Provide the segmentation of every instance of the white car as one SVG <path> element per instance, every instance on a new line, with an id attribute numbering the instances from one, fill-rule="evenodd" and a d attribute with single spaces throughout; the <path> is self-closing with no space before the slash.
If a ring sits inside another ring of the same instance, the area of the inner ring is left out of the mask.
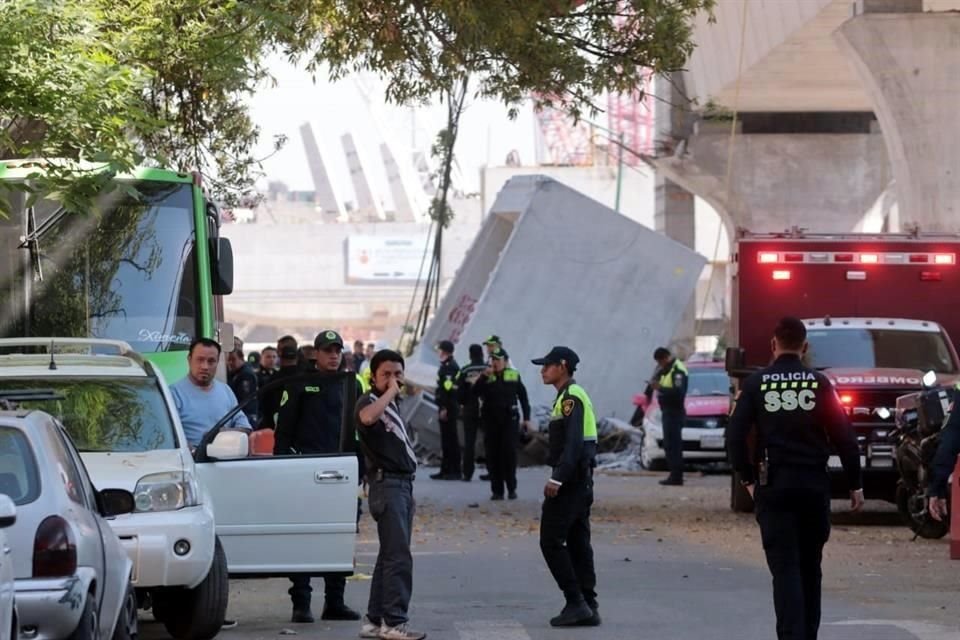
<path id="1" fill-rule="evenodd" d="M 153 614 L 176 640 L 206 640 L 216 635 L 223 623 L 228 597 L 228 577 L 280 577 L 300 573 L 353 573 L 356 526 L 357 461 L 355 452 L 318 456 L 249 456 L 245 432 L 223 433 L 207 452 L 212 459 L 195 464 L 168 387 L 158 369 L 123 342 L 86 339 L 0 339 L 0 392 L 49 390 L 63 398 L 24 404 L 56 414 L 64 422 L 96 484 L 126 488 L 135 495 L 136 511 L 110 521 L 134 563 L 133 577 L 141 607 L 152 606 Z"/>
<path id="2" fill-rule="evenodd" d="M 132 563 L 106 519 L 134 510 L 134 498 L 124 489 L 95 490 L 77 451 L 60 423 L 44 412 L 18 409 L 0 411 L 0 492 L 12 499 L 18 508 L 16 522 L 8 528 L 15 579 L 19 637 L 31 640 L 131 640 L 137 636 L 137 614 L 135 593 L 130 581 Z M 10 394 L 2 394 L 5 401 L 12 401 Z"/>
<path id="3" fill-rule="evenodd" d="M 18 627 L 15 600 L 15 589 L 12 550 L 6 529 L 14 524 L 16 520 L 16 507 L 12 499 L 5 494 L 0 494 L 0 640 L 16 640 L 18 636 Z"/>

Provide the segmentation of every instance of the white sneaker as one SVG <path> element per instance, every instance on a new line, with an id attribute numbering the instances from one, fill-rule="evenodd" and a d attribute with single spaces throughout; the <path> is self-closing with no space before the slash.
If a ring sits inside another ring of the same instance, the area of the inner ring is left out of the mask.
<path id="1" fill-rule="evenodd" d="M 362 622 L 361 630 L 359 636 L 360 638 L 371 639 L 375 639 L 379 640 L 381 631 L 383 627 L 375 624 L 366 616 L 364 616 Z"/>
<path id="2" fill-rule="evenodd" d="M 389 627 L 385 625 L 381 628 L 379 636 L 380 640 L 422 640 L 426 637 L 426 633 L 411 630 L 406 623 L 393 627 Z"/>

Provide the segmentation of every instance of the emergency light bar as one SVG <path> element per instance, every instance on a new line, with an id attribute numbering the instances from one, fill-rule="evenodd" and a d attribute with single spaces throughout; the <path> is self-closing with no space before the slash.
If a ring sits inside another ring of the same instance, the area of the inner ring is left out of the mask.
<path id="1" fill-rule="evenodd" d="M 956 264 L 956 253 L 914 253 L 892 252 L 775 252 L 762 251 L 757 254 L 757 261 L 761 264 L 796 264 L 800 263 L 817 264 L 846 263 L 898 265 L 925 264 L 943 266 Z"/>

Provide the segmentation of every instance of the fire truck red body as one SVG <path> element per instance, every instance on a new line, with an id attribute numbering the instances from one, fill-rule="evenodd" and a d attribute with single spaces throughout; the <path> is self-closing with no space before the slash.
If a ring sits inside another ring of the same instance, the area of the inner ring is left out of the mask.
<path id="1" fill-rule="evenodd" d="M 898 477 L 892 457 L 892 442 L 885 436 L 893 428 L 896 397 L 920 389 L 923 372 L 933 370 L 947 383 L 960 376 L 960 364 L 950 337 L 960 336 L 960 236 L 923 234 L 845 235 L 806 234 L 798 231 L 782 234 L 741 234 L 733 256 L 733 332 L 727 367 L 735 379 L 770 363 L 772 330 L 780 318 L 789 314 L 806 320 L 810 349 L 808 365 L 822 369 L 833 381 L 860 440 L 867 497 L 893 501 Z M 752 505 L 734 477 L 731 486 L 731 506 L 736 510 L 749 510 Z M 835 495 L 846 495 L 840 474 L 835 472 Z"/>

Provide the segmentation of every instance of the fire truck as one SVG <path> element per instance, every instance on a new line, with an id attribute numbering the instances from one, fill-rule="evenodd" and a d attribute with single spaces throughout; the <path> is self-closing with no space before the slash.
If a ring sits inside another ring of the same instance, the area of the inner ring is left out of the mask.
<path id="1" fill-rule="evenodd" d="M 956 312 L 960 294 L 960 235 L 915 233 L 901 234 L 812 234 L 796 229 L 785 233 L 761 234 L 739 231 L 732 260 L 732 339 L 726 353 L 726 367 L 735 390 L 740 380 L 770 363 L 772 330 L 780 318 L 789 314 L 803 319 L 807 325 L 809 348 L 805 363 L 831 378 L 856 432 L 861 451 L 865 493 L 868 498 L 894 501 L 898 476 L 889 432 L 894 428 L 896 397 L 921 389 L 922 374 L 933 370 L 943 384 L 953 384 L 960 376 L 960 362 L 950 336 L 960 336 L 960 313 Z M 731 479 L 730 505 L 734 511 L 752 511 L 752 501 L 735 474 Z M 848 495 L 836 456 L 830 458 L 831 478 L 835 497 Z"/>

